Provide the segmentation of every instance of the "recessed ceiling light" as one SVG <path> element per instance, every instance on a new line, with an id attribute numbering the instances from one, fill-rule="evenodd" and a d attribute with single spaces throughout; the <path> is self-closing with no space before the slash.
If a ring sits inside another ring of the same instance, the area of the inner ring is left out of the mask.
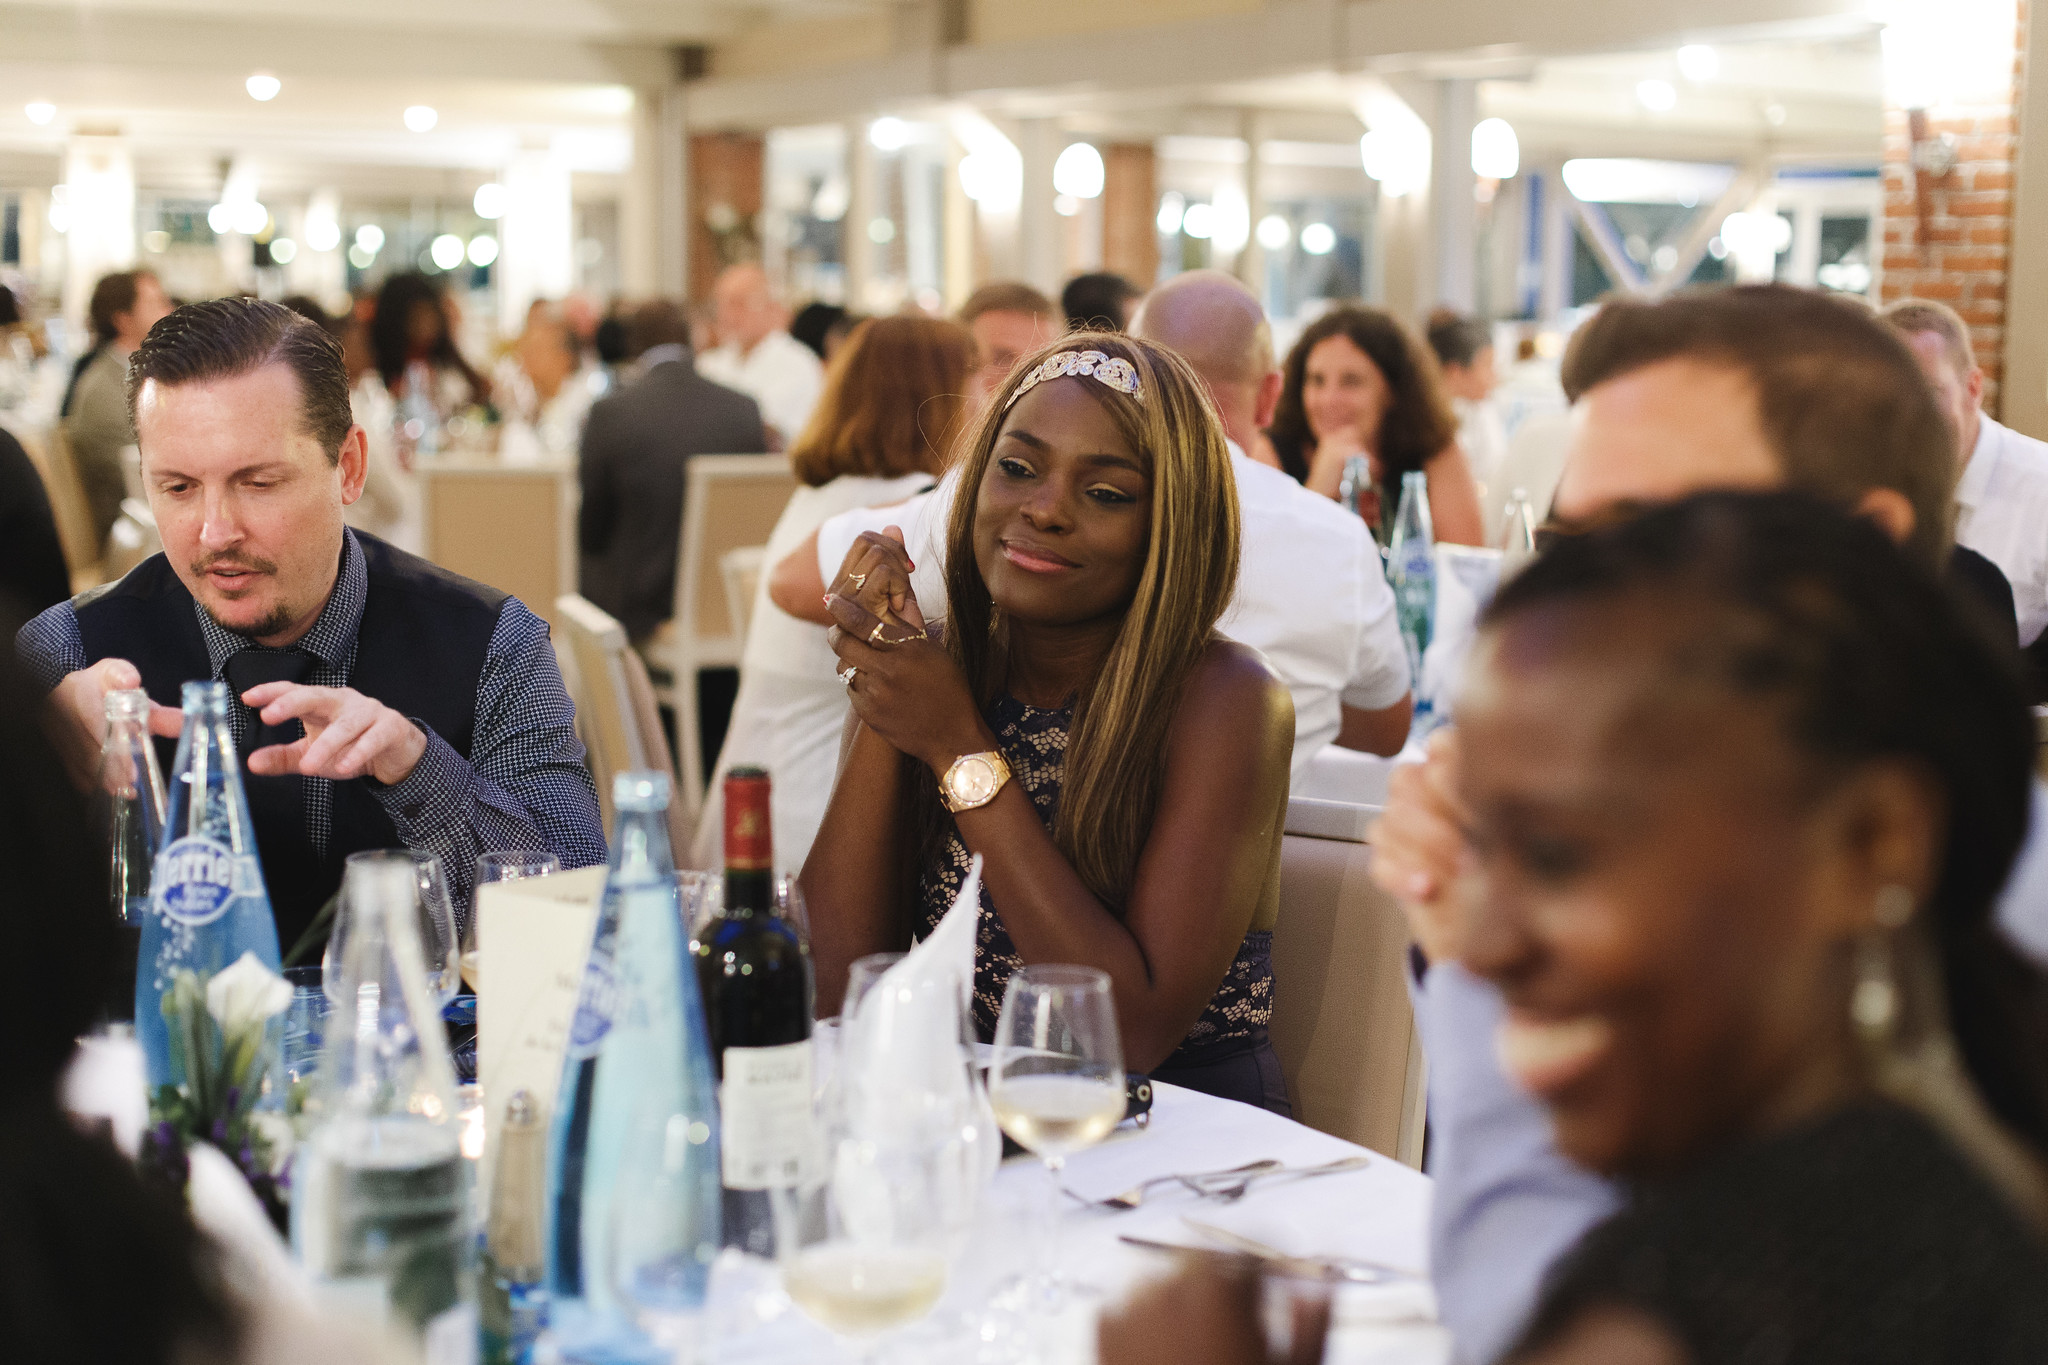
<path id="1" fill-rule="evenodd" d="M 273 75 L 267 73 L 259 72 L 248 77 L 245 86 L 248 94 L 254 99 L 260 102 L 267 102 L 275 98 L 281 90 L 281 81 Z"/>
<path id="2" fill-rule="evenodd" d="M 40 126 L 51 124 L 56 114 L 56 106 L 48 101 L 37 101 L 28 102 L 23 110 L 31 122 Z"/>
<path id="3" fill-rule="evenodd" d="M 432 106 L 416 105 L 405 108 L 403 117 L 406 127 L 413 132 L 422 133 L 432 130 L 438 122 L 438 113 Z"/>

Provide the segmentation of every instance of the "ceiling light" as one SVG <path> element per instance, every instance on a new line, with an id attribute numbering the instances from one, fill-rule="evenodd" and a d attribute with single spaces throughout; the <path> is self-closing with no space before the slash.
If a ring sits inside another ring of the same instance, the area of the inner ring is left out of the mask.
<path id="1" fill-rule="evenodd" d="M 225 203 L 216 203 L 208 209 L 207 220 L 210 230 L 217 235 L 223 235 L 231 230 L 234 219 L 234 209 Z"/>
<path id="2" fill-rule="evenodd" d="M 498 258 L 500 249 L 496 238 L 488 234 L 478 234 L 470 239 L 467 249 L 467 257 L 471 264 L 478 267 L 488 267 Z"/>
<path id="3" fill-rule="evenodd" d="M 1411 127 L 1390 121 L 1386 126 L 1370 129 L 1360 140 L 1361 161 L 1367 176 L 1378 182 L 1382 193 L 1398 199 L 1422 187 L 1428 180 L 1431 152 L 1429 133 L 1417 120 Z"/>
<path id="4" fill-rule="evenodd" d="M 454 269 L 463 262 L 466 252 L 466 246 L 463 240 L 454 234 L 444 233 L 434 239 L 430 247 L 430 257 L 435 266 L 445 271 Z"/>
<path id="5" fill-rule="evenodd" d="M 964 155 L 959 166 L 959 175 L 963 191 L 972 201 L 995 208 L 1014 208 L 1021 194 L 1023 175 L 1021 157 L 1001 154 L 993 145 Z"/>
<path id="6" fill-rule="evenodd" d="M 1070 217 L 1077 216 L 1081 208 L 1081 201 L 1072 195 L 1063 193 L 1056 196 L 1054 200 L 1054 211 L 1061 216 Z"/>
<path id="7" fill-rule="evenodd" d="M 1671 83 L 1662 79 L 1650 78 L 1638 82 L 1635 88 L 1636 97 L 1645 108 L 1654 112 L 1665 112 L 1674 108 L 1677 101 L 1677 90 Z"/>
<path id="8" fill-rule="evenodd" d="M 476 189 L 473 198 L 473 208 L 478 217 L 494 221 L 502 217 L 507 207 L 508 194 L 504 185 L 497 182 L 487 182 Z"/>
<path id="9" fill-rule="evenodd" d="M 40 126 L 51 124 L 56 114 L 56 106 L 48 101 L 37 100 L 27 103 L 24 107 L 25 116 L 33 123 Z"/>
<path id="10" fill-rule="evenodd" d="M 1714 47 L 1703 44 L 1688 44 L 1677 49 L 1677 63 L 1681 73 L 1688 81 L 1699 83 L 1711 80 L 1719 73 L 1719 55 Z"/>
<path id="11" fill-rule="evenodd" d="M 233 230 L 244 235 L 254 236 L 262 232 L 271 220 L 267 209 L 259 202 L 249 200 L 230 206 L 231 224 Z"/>
<path id="12" fill-rule="evenodd" d="M 1197 202 L 1187 206 L 1182 218 L 1182 229 L 1188 236 L 1198 239 L 1209 239 L 1215 231 L 1216 214 L 1212 205 L 1204 202 Z"/>
<path id="13" fill-rule="evenodd" d="M 1156 226 L 1159 232 L 1166 235 L 1178 235 L 1182 229 L 1186 205 L 1184 197 L 1178 191 L 1167 191 L 1161 198 L 1156 217 Z"/>
<path id="14" fill-rule="evenodd" d="M 338 224 L 331 219 L 310 214 L 303 230 L 309 249 L 322 252 L 333 250 L 340 242 L 340 230 Z"/>
<path id="15" fill-rule="evenodd" d="M 1053 170 L 1054 189 L 1059 193 L 1082 199 L 1096 198 L 1103 193 L 1105 181 L 1105 166 L 1100 153 L 1093 145 L 1085 142 L 1076 142 L 1066 147 L 1057 158 Z"/>
<path id="16" fill-rule="evenodd" d="M 1493 117 L 1482 121 L 1474 127 L 1471 139 L 1471 166 L 1475 175 L 1486 179 L 1505 180 L 1513 178 L 1519 170 L 1519 140 L 1513 127 L 1504 119 Z"/>
<path id="17" fill-rule="evenodd" d="M 1293 237 L 1291 225 L 1285 218 L 1277 214 L 1271 214 L 1261 219 L 1257 226 L 1256 237 L 1261 247 L 1269 251 L 1277 251 L 1285 248 Z"/>
<path id="18" fill-rule="evenodd" d="M 432 130 L 438 122 L 438 113 L 433 107 L 422 105 L 408 106 L 404 111 L 403 118 L 406 127 L 413 132 L 422 133 Z"/>
<path id="19" fill-rule="evenodd" d="M 270 256 L 273 263 L 279 265 L 287 265 L 295 259 L 297 252 L 296 242 L 287 237 L 277 237 L 269 245 Z"/>
<path id="20" fill-rule="evenodd" d="M 1318 221 L 1309 223 L 1302 228 L 1300 235 L 1300 244 L 1305 253 L 1318 256 L 1329 254 L 1335 247 L 1337 238 L 1334 229 L 1326 223 Z"/>
<path id="21" fill-rule="evenodd" d="M 279 78 L 267 73 L 259 72 L 248 77 L 245 83 L 245 88 L 250 97 L 260 102 L 267 102 L 273 99 L 280 93 L 281 85 Z"/>
<path id="22" fill-rule="evenodd" d="M 890 116 L 885 116 L 874 121 L 869 128 L 869 140 L 873 147 L 886 153 L 899 151 L 910 141 L 910 129 L 902 119 Z"/>
<path id="23" fill-rule="evenodd" d="M 381 249 L 386 239 L 385 232 L 375 223 L 365 223 L 359 227 L 354 235 L 354 244 L 364 251 L 373 255 Z"/>
<path id="24" fill-rule="evenodd" d="M 359 270 L 367 269 L 373 262 L 375 258 L 375 253 L 358 244 L 352 244 L 347 253 L 347 259 L 350 265 Z"/>

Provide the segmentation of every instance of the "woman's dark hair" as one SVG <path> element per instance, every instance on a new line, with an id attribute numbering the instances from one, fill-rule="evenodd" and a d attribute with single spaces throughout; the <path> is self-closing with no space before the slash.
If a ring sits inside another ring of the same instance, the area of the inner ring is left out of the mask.
<path id="1" fill-rule="evenodd" d="M 155 324 L 130 359 L 127 390 L 130 421 L 134 419 L 137 399 L 145 382 L 175 385 L 243 374 L 268 364 L 283 363 L 291 369 L 300 386 L 305 429 L 334 462 L 353 422 L 346 365 L 340 344 L 329 332 L 281 304 L 243 297 L 227 297 L 179 307 Z"/>
<path id="2" fill-rule="evenodd" d="M 835 325 L 847 316 L 847 310 L 842 306 L 814 301 L 797 312 L 788 328 L 790 335 L 813 351 L 821 361 L 826 360 L 826 340 Z"/>
<path id="3" fill-rule="evenodd" d="M 0 853 L 11 882 L 0 913 L 10 948 L 0 956 L 0 1050 L 0 1360 L 158 1364 L 233 1359 L 238 1336 L 212 1248 L 191 1222 L 180 1195 L 147 1187 L 106 1139 L 81 1132 L 58 1108 L 57 1082 L 79 1035 L 92 1026 L 112 973 L 118 944 L 103 881 L 106 858 L 87 808 L 37 721 L 43 710 L 9 650 L 0 652 Z M 119 1304 L 110 1308 L 108 1288 L 118 1286 Z M 0 624 L 11 639 L 14 622 Z"/>
<path id="4" fill-rule="evenodd" d="M 1349 305 L 1337 307 L 1308 326 L 1290 351 L 1284 366 L 1283 388 L 1267 435 L 1288 474 L 1305 481 L 1317 442 L 1308 419 L 1304 399 L 1307 358 L 1320 342 L 1343 335 L 1373 362 L 1392 394 L 1373 445 L 1381 473 L 1380 492 L 1388 515 L 1397 504 L 1403 474 L 1419 470 L 1454 441 L 1458 422 L 1447 400 L 1433 354 L 1391 314 L 1376 308 Z"/>
<path id="5" fill-rule="evenodd" d="M 1586 535 L 1564 538 L 1501 588 L 1483 619 L 1487 630 L 1542 609 L 1653 595 L 1667 611 L 1688 611 L 1683 665 L 1689 677 L 1717 680 L 1746 705 L 1778 707 L 1789 743 L 1824 772 L 1843 773 L 1875 761 L 1905 762 L 1935 782 L 1946 808 L 1938 877 L 1924 914 L 1939 948 L 1951 1025 L 1970 1074 L 1991 1110 L 2038 1153 L 2048 1153 L 2048 981 L 2014 951 L 1994 922 L 1992 909 L 2027 832 L 2036 740 L 2013 651 L 1995 645 L 1974 611 L 1870 523 L 1802 492 L 1704 494 Z"/>
<path id="6" fill-rule="evenodd" d="M 97 281 L 89 300 L 88 315 L 97 345 L 103 345 L 111 341 L 119 332 L 117 317 L 134 309 L 139 291 L 139 281 L 146 276 L 154 278 L 150 271 L 129 270 L 108 274 Z"/>
<path id="7" fill-rule="evenodd" d="M 453 368 L 463 375 L 476 401 L 485 401 L 490 387 L 458 350 L 447 320 L 442 290 L 427 276 L 417 272 L 404 272 L 388 277 L 378 293 L 370 331 L 370 343 L 379 375 L 387 389 L 395 391 L 412 357 L 409 332 L 411 316 L 420 304 L 431 308 L 437 323 L 437 337 L 425 358 L 431 366 Z"/>

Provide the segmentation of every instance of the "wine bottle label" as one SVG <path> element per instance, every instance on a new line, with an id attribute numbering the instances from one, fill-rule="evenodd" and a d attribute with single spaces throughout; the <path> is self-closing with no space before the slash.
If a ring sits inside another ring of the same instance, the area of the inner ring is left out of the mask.
<path id="1" fill-rule="evenodd" d="M 237 893 L 237 858 L 230 848 L 216 840 L 202 836 L 188 836 L 171 842 L 158 858 L 154 876 L 153 899 L 159 912 L 178 923 L 194 926 L 204 925 L 220 917 Z"/>
<path id="2" fill-rule="evenodd" d="M 814 1129 L 811 1042 L 807 1041 L 762 1048 L 729 1047 L 724 1052 L 720 1099 L 722 1174 L 727 1189 L 761 1190 L 806 1184 L 817 1178 L 818 1146 Z"/>

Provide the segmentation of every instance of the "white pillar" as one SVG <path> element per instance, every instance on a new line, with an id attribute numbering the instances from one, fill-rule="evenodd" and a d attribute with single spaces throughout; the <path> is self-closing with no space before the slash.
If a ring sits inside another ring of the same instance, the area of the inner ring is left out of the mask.
<path id="1" fill-rule="evenodd" d="M 132 164 L 126 142 L 120 136 L 74 135 L 67 143 L 64 160 L 63 215 L 66 221 L 66 261 L 62 300 L 64 316 L 76 325 L 84 322 L 93 287 L 104 273 L 132 268 L 136 263 L 135 186 Z"/>
<path id="2" fill-rule="evenodd" d="M 1476 82 L 1468 77 L 1439 81 L 1432 140 L 1431 211 L 1435 236 L 1436 303 L 1470 313 L 1475 306 L 1475 176 L 1472 170 L 1470 150 L 1476 115 Z"/>
<path id="3" fill-rule="evenodd" d="M 1020 119 L 1018 145 L 1022 160 L 1022 183 L 1019 210 L 1019 238 L 1022 279 L 1055 296 L 1063 283 L 1061 220 L 1054 207 L 1053 167 L 1061 148 L 1059 130 L 1054 120 L 1045 118 Z"/>
<path id="4" fill-rule="evenodd" d="M 869 237 L 869 224 L 876 215 L 879 199 L 875 158 L 866 119 L 855 119 L 844 124 L 845 163 L 848 180 L 848 205 L 841 221 L 841 245 L 845 283 L 845 305 L 850 311 L 865 312 L 877 307 L 873 291 L 877 284 L 875 265 L 875 245 Z"/>
<path id="5" fill-rule="evenodd" d="M 500 253 L 495 272 L 501 333 L 516 335 L 533 300 L 562 298 L 574 283 L 573 214 L 569 171 L 546 150 L 526 150 L 517 155 L 505 170 L 506 210 L 499 223 Z"/>
<path id="6" fill-rule="evenodd" d="M 664 231 L 682 232 L 681 221 L 669 226 L 663 222 L 663 143 L 662 93 L 658 88 L 635 90 L 631 125 L 632 156 L 620 197 L 620 287 L 628 297 L 645 298 L 660 292 L 662 271 L 661 252 Z"/>

